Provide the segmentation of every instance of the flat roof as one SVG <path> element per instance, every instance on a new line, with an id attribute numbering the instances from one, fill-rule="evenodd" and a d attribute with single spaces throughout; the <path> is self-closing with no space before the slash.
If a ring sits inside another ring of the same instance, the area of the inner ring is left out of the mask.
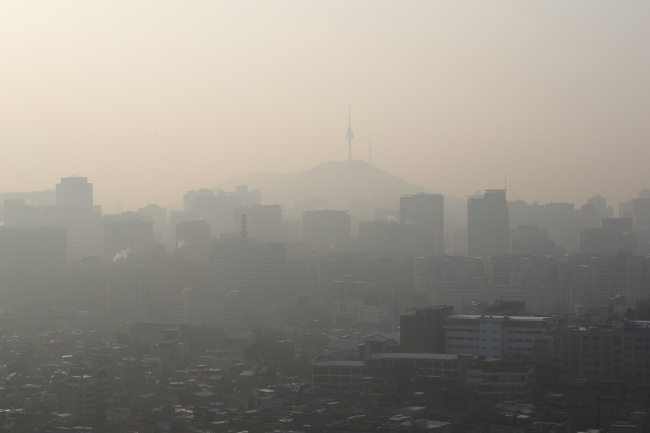
<path id="1" fill-rule="evenodd" d="M 504 319 L 516 321 L 544 321 L 548 320 L 551 316 L 520 316 L 498 315 L 469 315 L 454 314 L 446 316 L 446 319 L 474 320 L 479 319 Z"/>
<path id="2" fill-rule="evenodd" d="M 392 359 L 416 359 L 439 360 L 445 360 L 454 361 L 458 359 L 458 354 L 449 354 L 427 353 L 371 353 L 371 360 Z"/>
<path id="3" fill-rule="evenodd" d="M 341 367 L 365 367 L 366 365 L 365 361 L 341 360 L 317 360 L 312 362 L 312 366 Z"/>

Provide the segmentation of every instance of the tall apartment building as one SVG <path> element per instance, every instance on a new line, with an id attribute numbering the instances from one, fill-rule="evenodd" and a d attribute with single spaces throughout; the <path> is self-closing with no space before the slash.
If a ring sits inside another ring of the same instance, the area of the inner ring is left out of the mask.
<path id="1" fill-rule="evenodd" d="M 534 390 L 536 382 L 536 370 L 534 366 L 496 361 L 481 361 L 473 354 L 405 353 L 376 352 L 371 354 L 363 360 L 313 360 L 312 365 L 312 385 L 320 387 L 340 391 L 391 393 L 397 392 L 399 377 L 398 371 L 410 371 L 409 382 L 425 387 L 430 383 L 469 392 L 489 393 L 500 398 L 516 398 L 529 395 Z"/>
<path id="2" fill-rule="evenodd" d="M 446 353 L 468 353 L 505 360 L 538 360 L 550 355 L 553 349 L 553 332 L 557 326 L 557 320 L 553 317 L 519 316 L 458 315 L 449 315 L 445 317 L 444 325 Z"/>
<path id="3" fill-rule="evenodd" d="M 317 249 L 329 249 L 333 247 L 343 247 L 347 246 L 350 240 L 351 230 L 351 223 L 349 211 L 333 210 L 315 210 L 313 211 L 306 211 L 303 216 L 303 240 L 311 244 Z"/>
<path id="4" fill-rule="evenodd" d="M 607 305 L 610 299 L 623 294 L 628 302 L 634 302 L 638 299 L 650 296 L 650 287 L 648 283 L 650 274 L 650 259 L 642 256 L 620 253 L 615 255 L 605 255 L 593 257 L 580 256 L 572 257 L 570 261 L 576 262 L 589 268 L 590 274 L 590 281 L 589 296 L 586 302 L 592 305 Z"/>
<path id="5" fill-rule="evenodd" d="M 579 379 L 602 383 L 620 384 L 631 387 L 650 387 L 650 321 L 636 321 L 622 320 L 606 326 L 569 327 L 561 330 L 560 337 L 560 373 L 563 380 L 569 381 Z"/>
<path id="6" fill-rule="evenodd" d="M 96 419 L 98 412 L 98 384 L 95 377 L 86 375 L 68 377 L 57 384 L 56 393 L 56 407 L 58 412 L 71 413 L 75 415 L 79 421 L 91 421 Z"/>
<path id="7" fill-rule="evenodd" d="M 127 255 L 133 250 L 146 248 L 155 243 L 153 227 L 153 221 L 145 219 L 145 217 L 132 213 L 128 212 L 115 216 L 106 216 L 104 219 L 104 235 L 103 239 L 104 259 L 109 262 L 117 260 L 121 256 Z"/>
<path id="8" fill-rule="evenodd" d="M 400 346 L 402 352 L 419 353 L 445 353 L 444 323 L 447 316 L 453 313 L 453 307 L 447 305 L 424 308 L 418 308 L 414 312 L 400 315 Z"/>
<path id="9" fill-rule="evenodd" d="M 93 206 L 93 184 L 88 182 L 87 177 L 68 177 L 60 179 L 62 180 L 56 186 L 56 205 L 59 206 L 71 207 L 84 206 Z"/>
<path id="10" fill-rule="evenodd" d="M 467 202 L 468 230 L 468 256 L 473 257 L 483 257 L 491 255 L 504 254 L 509 253 L 509 212 L 506 197 L 506 190 L 486 190 L 483 196 L 477 196 L 469 197 Z"/>
<path id="11" fill-rule="evenodd" d="M 101 252 L 101 208 L 93 204 L 93 184 L 88 182 L 86 177 L 68 177 L 61 179 L 60 183 L 56 185 L 56 205 L 44 208 L 44 225 L 52 227 L 61 227 L 67 229 L 67 254 L 68 260 L 75 261 L 87 256 L 99 256 Z"/>
<path id="12" fill-rule="evenodd" d="M 414 195 L 404 195 L 400 197 L 400 224 L 414 224 L 426 227 L 427 241 L 431 243 L 431 247 L 426 250 L 433 255 L 440 256 L 444 255 L 444 245 L 445 241 L 444 228 L 444 200 L 442 195 L 438 194 L 418 194 Z"/>
<path id="13" fill-rule="evenodd" d="M 29 301 L 46 302 L 53 299 L 55 286 L 57 277 L 64 271 L 67 264 L 66 253 L 67 238 L 65 229 L 44 227 L 34 228 L 18 228 L 0 227 L 0 299 L 4 307 L 16 302 Z"/>
<path id="14" fill-rule="evenodd" d="M 471 312 L 477 302 L 491 301 L 492 299 L 486 298 L 487 292 L 487 280 L 484 276 L 483 264 L 481 258 L 471 258 L 459 256 L 447 256 L 443 257 L 428 257 L 416 259 L 414 268 L 415 274 L 415 290 L 426 295 L 432 305 L 452 305 L 457 312 Z"/>
<path id="15" fill-rule="evenodd" d="M 258 238 L 264 242 L 283 242 L 282 227 L 282 207 L 279 205 L 262 205 L 256 204 L 236 208 L 233 212 L 233 232 L 239 232 L 241 227 L 241 216 L 246 214 L 248 234 L 252 238 Z"/>
<path id="16" fill-rule="evenodd" d="M 636 250 L 637 242 L 636 236 L 633 232 L 633 222 L 632 218 L 604 218 L 601 223 L 601 227 L 594 227 L 586 228 L 580 231 L 580 252 L 587 254 L 615 254 L 621 252 L 626 252 L 631 253 Z"/>
<path id="17" fill-rule="evenodd" d="M 285 250 L 284 244 L 276 243 L 235 243 L 222 242 L 213 244 L 210 257 L 210 265 L 212 270 L 213 286 L 222 294 L 235 290 L 243 294 L 247 304 L 247 320 L 251 323 L 262 323 L 266 321 L 274 303 L 285 299 L 287 295 Z"/>
<path id="18" fill-rule="evenodd" d="M 175 224 L 176 251 L 182 256 L 198 264 L 207 264 L 209 256 L 210 246 L 210 225 L 205 221 L 200 220 L 196 221 L 187 221 Z"/>

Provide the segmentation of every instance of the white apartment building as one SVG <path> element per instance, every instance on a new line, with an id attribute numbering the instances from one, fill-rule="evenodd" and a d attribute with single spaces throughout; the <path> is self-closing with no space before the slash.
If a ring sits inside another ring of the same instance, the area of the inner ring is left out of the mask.
<path id="1" fill-rule="evenodd" d="M 487 357 L 506 360 L 515 359 L 532 360 L 551 353 L 553 342 L 552 331 L 558 326 L 555 317 L 518 316 L 455 315 L 454 315 L 448 315 L 444 321 L 446 354 L 474 354 Z"/>

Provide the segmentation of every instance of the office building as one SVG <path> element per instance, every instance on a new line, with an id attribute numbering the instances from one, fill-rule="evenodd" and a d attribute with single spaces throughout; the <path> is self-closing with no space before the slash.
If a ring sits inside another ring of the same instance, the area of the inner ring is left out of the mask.
<path id="1" fill-rule="evenodd" d="M 66 229 L 44 227 L 34 228 L 18 228 L 0 227 L 0 298 L 3 307 L 8 307 L 18 302 L 47 302 L 53 299 L 56 279 L 65 268 L 67 264 L 66 251 Z"/>
<path id="2" fill-rule="evenodd" d="M 282 217 L 282 207 L 279 205 L 265 205 L 254 204 L 236 208 L 233 213 L 233 232 L 239 232 L 241 227 L 241 219 L 242 215 L 246 215 L 247 226 L 248 234 L 251 239 L 258 239 L 263 242 L 283 242 Z"/>
<path id="3" fill-rule="evenodd" d="M 176 240 L 176 250 L 181 256 L 198 264 L 207 264 L 208 262 L 210 247 L 210 229 L 209 224 L 205 221 L 200 220 L 198 221 L 187 221 L 176 224 L 175 236 Z"/>
<path id="4" fill-rule="evenodd" d="M 637 240 L 636 236 L 633 232 L 633 222 L 632 218 L 604 218 L 601 222 L 601 227 L 592 227 L 581 230 L 580 235 L 580 252 L 587 254 L 615 254 L 621 252 L 631 253 L 635 251 L 637 244 Z"/>
<path id="5" fill-rule="evenodd" d="M 400 346 L 402 352 L 419 353 L 445 353 L 444 322 L 446 317 L 453 313 L 453 307 L 447 305 L 424 308 L 419 308 L 412 312 L 400 315 Z"/>
<path id="6" fill-rule="evenodd" d="M 88 182 L 86 177 L 68 177 L 61 179 L 60 183 L 56 185 L 56 206 L 43 208 L 43 224 L 52 227 L 61 227 L 67 229 L 67 256 L 69 261 L 76 261 L 88 256 L 101 256 L 101 207 L 93 205 L 93 184 Z"/>
<path id="7" fill-rule="evenodd" d="M 224 195 L 204 196 L 197 197 L 192 203 L 192 209 L 191 214 L 194 220 L 203 220 L 209 223 L 212 236 L 219 237 L 221 234 L 233 232 L 232 220 L 234 210 L 241 206 L 239 199 L 235 196 L 222 194 Z"/>
<path id="8" fill-rule="evenodd" d="M 210 262 L 214 287 L 219 293 L 224 294 L 234 290 L 239 292 L 246 303 L 246 320 L 249 324 L 263 323 L 269 320 L 274 306 L 287 297 L 286 282 L 286 269 L 284 244 L 274 243 L 232 242 L 219 242 L 213 244 L 211 249 Z"/>
<path id="9" fill-rule="evenodd" d="M 348 211 L 330 210 L 316 210 L 312 211 L 306 211 L 303 216 L 303 241 L 310 243 L 314 248 L 325 250 L 333 248 L 344 248 L 348 246 L 350 239 L 350 232 L 351 226 L 350 215 Z"/>
<path id="10" fill-rule="evenodd" d="M 358 247 L 361 251 L 371 253 L 418 257 L 433 256 L 435 251 L 431 235 L 424 226 L 413 224 L 400 224 L 395 221 L 361 221 L 359 225 Z"/>
<path id="11" fill-rule="evenodd" d="M 560 337 L 560 370 L 561 378 L 566 381 L 579 380 L 588 380 L 593 383 L 624 385 L 630 387 L 650 387 L 650 322 L 642 321 L 621 320 L 609 325 L 600 326 L 570 327 L 561 330 Z"/>
<path id="12" fill-rule="evenodd" d="M 506 190 L 486 190 L 483 196 L 477 196 L 469 197 L 467 202 L 468 234 L 468 256 L 473 257 L 485 257 L 490 255 L 505 254 L 509 253 L 509 212 L 506 197 Z"/>
<path id="13" fill-rule="evenodd" d="M 120 215 L 110 216 L 104 217 L 104 254 L 103 256 L 106 261 L 117 261 L 125 258 L 138 250 L 141 252 L 155 243 L 153 227 L 154 222 L 136 214 L 127 212 Z"/>
<path id="14" fill-rule="evenodd" d="M 553 333 L 557 326 L 557 320 L 553 317 L 517 316 L 460 315 L 447 315 L 444 321 L 445 353 L 452 354 L 469 353 L 502 360 L 524 360 L 528 361 L 541 360 L 550 355 L 553 349 Z"/>
<path id="15" fill-rule="evenodd" d="M 56 407 L 59 412 L 74 414 L 77 421 L 86 422 L 95 420 L 98 414 L 98 382 L 95 377 L 87 375 L 70 376 L 56 384 Z"/>
<path id="16" fill-rule="evenodd" d="M 66 207 L 93 206 L 93 184 L 88 182 L 87 177 L 67 177 L 61 179 L 60 183 L 56 184 L 56 205 Z"/>
<path id="17" fill-rule="evenodd" d="M 439 256 L 444 255 L 444 245 L 445 241 L 444 228 L 444 200 L 442 195 L 438 194 L 419 194 L 415 195 L 404 195 L 400 197 L 400 224 L 415 224 L 425 227 L 428 237 L 427 241 L 432 243 L 432 248 L 430 248 L 433 254 Z"/>

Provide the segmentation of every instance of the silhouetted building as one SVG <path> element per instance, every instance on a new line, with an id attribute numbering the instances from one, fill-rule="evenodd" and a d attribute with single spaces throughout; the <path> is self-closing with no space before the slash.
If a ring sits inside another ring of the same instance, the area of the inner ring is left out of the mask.
<path id="1" fill-rule="evenodd" d="M 509 250 L 509 212 L 506 197 L 506 190 L 486 190 L 484 196 L 474 196 L 468 198 L 468 256 L 473 257 L 483 257 L 496 254 L 507 254 Z"/>
<path id="2" fill-rule="evenodd" d="M 166 243 L 167 215 L 167 209 L 156 204 L 148 204 L 138 210 L 138 214 L 143 216 L 153 222 L 154 239 L 156 243 L 164 244 Z"/>
<path id="3" fill-rule="evenodd" d="M 235 209 L 241 206 L 239 199 L 235 196 L 222 194 L 224 195 L 206 196 L 201 196 L 196 198 L 192 203 L 192 209 L 191 213 L 194 219 L 199 219 L 207 221 L 209 223 L 212 236 L 218 236 L 224 233 L 232 233 L 232 223 L 233 213 Z"/>
<path id="4" fill-rule="evenodd" d="M 209 197 L 213 197 L 215 194 L 215 190 L 202 188 L 203 189 L 187 191 L 183 196 L 183 211 L 187 213 L 192 212 L 194 208 L 194 203 L 198 198 Z"/>
<path id="5" fill-rule="evenodd" d="M 476 315 L 447 315 L 444 321 L 444 325 L 446 345 L 445 353 L 469 353 L 487 357 L 505 360 L 525 360 L 529 361 L 538 360 L 549 357 L 553 349 L 553 333 L 558 325 L 555 317 Z"/>
<path id="6" fill-rule="evenodd" d="M 329 295 L 330 311 L 330 316 L 333 324 L 346 324 L 367 323 L 378 324 L 390 318 L 390 310 L 388 304 L 379 294 L 373 286 L 365 282 L 358 281 L 354 281 L 351 275 L 345 275 L 342 281 L 335 281 L 325 288 Z"/>
<path id="7" fill-rule="evenodd" d="M 146 220 L 134 213 L 125 213 L 115 216 L 108 216 L 104 218 L 104 259 L 107 261 L 116 261 L 125 259 L 137 250 L 143 251 L 154 243 L 153 221 Z"/>
<path id="8" fill-rule="evenodd" d="M 593 254 L 615 254 L 621 252 L 626 252 L 630 253 L 635 251 L 637 239 L 633 231 L 633 222 L 632 218 L 604 218 L 601 223 L 601 227 L 592 227 L 583 229 L 580 233 L 580 249 L 582 253 Z"/>
<path id="9" fill-rule="evenodd" d="M 568 381 L 577 380 L 587 380 L 593 383 L 624 385 L 630 387 L 650 387 L 650 359 L 647 355 L 647 349 L 650 345 L 650 322 L 644 321 L 631 321 L 625 319 L 606 326 L 569 327 L 562 330 L 560 336 L 560 372 L 562 380 Z"/>
<path id="10" fill-rule="evenodd" d="M 210 228 L 208 222 L 199 220 L 200 221 L 188 221 L 176 224 L 176 249 L 182 256 L 199 264 L 207 264 L 210 250 Z"/>
<path id="11" fill-rule="evenodd" d="M 88 182 L 86 177 L 69 177 L 61 179 L 60 183 L 56 185 L 56 206 L 43 208 L 43 224 L 52 227 L 64 227 L 67 231 L 68 259 L 72 261 L 79 260 L 86 256 L 97 256 L 101 254 L 101 208 L 93 205 L 93 184 Z"/>
<path id="12" fill-rule="evenodd" d="M 471 312 L 477 302 L 491 300 L 487 288 L 487 279 L 484 275 L 482 259 L 457 256 L 446 256 L 444 257 L 428 257 L 417 259 L 415 263 L 415 291 L 424 295 L 432 305 L 452 305 L 455 311 L 462 312 Z"/>
<path id="13" fill-rule="evenodd" d="M 633 198 L 631 202 L 632 204 L 632 216 L 633 216 L 635 225 L 641 229 L 650 230 L 650 198 L 644 197 L 639 197 L 637 198 Z"/>
<path id="14" fill-rule="evenodd" d="M 56 185 L 56 205 L 59 206 L 73 207 L 80 206 L 93 206 L 93 184 L 88 182 L 86 177 L 67 177 L 65 178 L 61 178 L 61 182 Z"/>
<path id="15" fill-rule="evenodd" d="M 350 231 L 351 225 L 349 212 L 337 210 L 317 210 L 313 211 L 306 211 L 303 216 L 303 241 L 311 243 L 316 249 L 328 249 L 334 247 L 346 247 L 350 239 Z"/>
<path id="16" fill-rule="evenodd" d="M 218 191 L 218 195 L 229 195 L 237 197 L 242 206 L 261 205 L 261 191 L 257 189 L 250 190 L 247 185 L 238 185 L 233 192 L 224 192 L 220 190 Z"/>
<path id="17" fill-rule="evenodd" d="M 556 246 L 555 242 L 548 239 L 548 230 L 535 225 L 520 225 L 515 229 L 511 230 L 510 235 L 511 245 L 510 250 L 513 255 L 548 256 L 561 257 L 565 253 L 564 249 Z"/>
<path id="18" fill-rule="evenodd" d="M 521 226 L 537 226 L 541 229 L 548 231 L 548 239 L 560 247 L 571 253 L 579 251 L 579 232 L 582 227 L 579 220 L 574 203 L 555 203 L 539 204 L 535 203 L 531 204 L 521 200 L 517 200 L 508 202 L 509 221 L 512 229 Z"/>
<path id="19" fill-rule="evenodd" d="M 438 194 L 418 194 L 414 195 L 404 195 L 400 197 L 400 224 L 416 224 L 425 227 L 433 247 L 430 250 L 432 255 L 444 255 L 444 245 L 445 241 L 444 230 L 444 200 L 442 195 Z"/>
<path id="20" fill-rule="evenodd" d="M 44 227 L 36 228 L 16 228 L 0 227 L 0 301 L 3 307 L 12 305 L 16 302 L 47 302 L 53 300 L 56 277 L 65 269 L 67 264 L 66 251 L 66 229 Z"/>
<path id="21" fill-rule="evenodd" d="M 282 207 L 279 205 L 262 205 L 256 204 L 242 207 L 236 208 L 233 214 L 233 232 L 239 232 L 241 224 L 241 216 L 246 215 L 248 234 L 253 239 L 257 238 L 265 242 L 283 242 L 282 217 Z"/>
<path id="22" fill-rule="evenodd" d="M 402 352 L 415 353 L 445 353 L 445 343 L 444 324 L 446 316 L 453 313 L 453 306 L 434 306 L 436 307 L 420 308 L 411 313 L 403 314 L 400 317 L 400 347 Z"/>
<path id="23" fill-rule="evenodd" d="M 358 247 L 364 252 L 392 254 L 403 256 L 411 256 L 415 257 L 432 256 L 434 253 L 433 249 L 434 245 L 431 235 L 424 226 L 413 224 L 400 224 L 395 221 L 364 221 L 359 223 Z"/>
<path id="24" fill-rule="evenodd" d="M 263 323 L 269 320 L 274 304 L 286 298 L 286 269 L 284 245 L 279 243 L 227 242 L 218 242 L 213 244 L 210 257 L 210 262 L 215 288 L 222 294 L 235 290 L 241 294 L 247 303 L 248 323 Z"/>
<path id="25" fill-rule="evenodd" d="M 76 421 L 84 422 L 93 421 L 97 417 L 98 401 L 98 382 L 95 377 L 87 375 L 70 376 L 56 384 L 56 407 L 59 412 L 70 413 L 74 414 Z"/>

